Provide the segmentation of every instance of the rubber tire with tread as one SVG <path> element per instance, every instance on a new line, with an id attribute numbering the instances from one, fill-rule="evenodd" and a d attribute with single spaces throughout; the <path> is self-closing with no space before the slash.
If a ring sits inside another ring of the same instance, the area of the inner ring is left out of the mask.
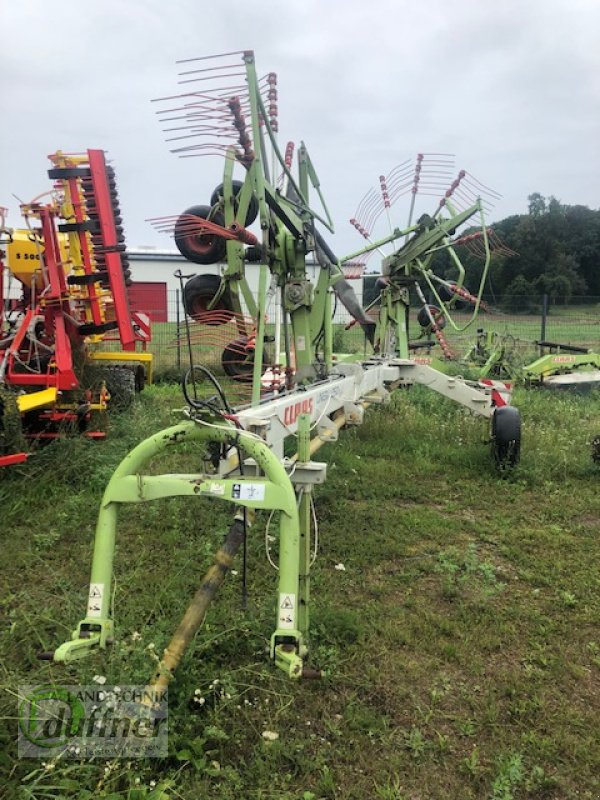
<path id="1" fill-rule="evenodd" d="M 221 284 L 221 279 L 218 275 L 204 274 L 195 276 L 186 282 L 183 292 L 183 302 L 186 313 L 194 319 L 200 319 L 204 324 L 216 326 L 229 321 L 234 315 L 231 296 L 229 290 L 225 290 L 216 306 L 210 310 L 222 312 L 216 320 L 201 320 L 201 315 L 207 312 L 207 307 L 220 288 Z"/>
<path id="2" fill-rule="evenodd" d="M 256 197 L 252 194 L 247 211 L 244 226 L 247 227 L 253 223 L 257 217 L 259 212 L 259 206 Z M 223 190 L 224 184 L 220 183 L 214 190 L 211 196 L 211 205 L 213 207 L 219 203 L 223 195 Z M 237 180 L 233 180 L 232 183 L 233 191 L 236 198 L 242 189 L 243 183 Z M 236 213 L 237 215 L 237 203 L 234 203 Z"/>
<path id="3" fill-rule="evenodd" d="M 108 366 L 102 368 L 101 373 L 107 389 L 110 395 L 110 400 L 108 406 L 108 411 L 123 411 L 129 408 L 132 404 L 135 398 L 136 390 L 136 378 L 134 370 L 125 366 Z"/>
<path id="4" fill-rule="evenodd" d="M 506 469 L 516 466 L 520 458 L 521 436 L 521 420 L 519 410 L 513 406 L 500 406 L 495 409 L 491 421 L 491 432 L 492 454 L 499 469 Z"/>
<path id="5" fill-rule="evenodd" d="M 222 366 L 226 374 L 235 380 L 239 381 L 246 382 L 252 378 L 254 367 L 254 351 L 249 351 L 245 361 L 242 351 L 244 351 L 248 340 L 247 337 L 241 337 L 229 343 L 223 351 L 221 359 Z M 263 365 L 265 361 L 263 352 Z"/>
<path id="6" fill-rule="evenodd" d="M 207 265 L 216 263 L 225 259 L 226 249 L 226 240 L 220 236 L 212 234 L 194 234 L 186 233 L 186 226 L 190 224 L 189 216 L 211 221 L 219 225 L 224 226 L 224 218 L 219 212 L 212 214 L 212 209 L 208 206 L 199 205 L 188 208 L 176 221 L 174 235 L 176 245 L 183 257 L 192 262 Z"/>
<path id="7" fill-rule="evenodd" d="M 144 390 L 146 383 L 146 370 L 142 364 L 137 364 L 133 370 L 135 383 L 135 389 L 136 393 L 140 393 Z"/>
<path id="8" fill-rule="evenodd" d="M 443 315 L 440 308 L 430 304 L 429 309 L 435 321 L 437 326 L 440 330 L 444 328 L 446 324 L 446 319 Z M 417 317 L 418 324 L 423 328 L 428 328 L 431 324 L 425 305 L 419 311 Z"/>
<path id="9" fill-rule="evenodd" d="M 445 285 L 440 285 L 438 288 L 438 293 L 443 302 L 447 304 L 454 301 L 453 307 L 457 312 L 467 307 L 467 302 Z"/>

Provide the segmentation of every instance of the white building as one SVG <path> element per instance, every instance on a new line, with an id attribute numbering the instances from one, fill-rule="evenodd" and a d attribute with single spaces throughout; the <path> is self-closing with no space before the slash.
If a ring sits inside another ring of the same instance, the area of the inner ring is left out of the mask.
<path id="1" fill-rule="evenodd" d="M 131 303 L 136 310 L 148 313 L 155 322 L 177 321 L 177 305 L 180 300 L 180 280 L 174 276 L 177 271 L 189 277 L 195 274 L 222 274 L 226 266 L 222 264 L 206 265 L 197 264 L 187 261 L 176 249 L 170 250 L 160 249 L 151 246 L 128 249 L 129 260 L 133 283 L 130 292 Z M 245 277 L 254 296 L 258 295 L 259 269 L 257 264 L 249 263 L 245 265 Z M 310 261 L 307 265 L 307 276 L 314 284 L 318 278 L 320 266 Z M 363 283 L 361 278 L 351 278 L 351 282 L 360 303 L 362 301 L 362 287 Z M 343 323 L 350 319 L 342 308 L 338 307 L 335 319 Z M 178 314 L 183 315 L 181 307 Z"/>

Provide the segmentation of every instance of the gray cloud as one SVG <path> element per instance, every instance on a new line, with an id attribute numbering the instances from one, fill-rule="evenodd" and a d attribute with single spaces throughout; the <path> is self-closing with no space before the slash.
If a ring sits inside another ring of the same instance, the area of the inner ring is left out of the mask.
<path id="1" fill-rule="evenodd" d="M 54 150 L 79 151 L 89 147 L 104 147 L 115 162 L 129 244 L 172 244 L 143 221 L 150 216 L 179 212 L 192 203 L 205 202 L 221 176 L 219 159 L 178 159 L 168 153 L 150 98 L 177 93 L 175 60 L 224 51 L 254 48 L 260 75 L 272 69 L 279 75 L 281 139 L 306 140 L 339 231 L 333 243 L 343 253 L 361 244 L 347 222 L 364 192 L 377 181 L 377 176 L 419 151 L 456 153 L 457 163 L 503 194 L 491 218 L 523 212 L 530 192 L 553 193 L 564 202 L 598 206 L 598 167 L 600 54 L 598 39 L 600 8 L 594 0 L 506 0 L 502 3 L 480 0 L 432 0 L 422 5 L 399 0 L 330 0 L 230 2 L 225 6 L 188 0 L 125 2 L 23 0 L 3 6 L 0 17 L 3 32 L 3 118 L 0 153 L 1 184 L 0 203 L 11 205 L 10 223 L 18 225 L 18 208 L 10 193 L 28 199 L 48 188 L 46 154 Z M 408 206 L 401 199 L 394 210 L 396 223 L 404 224 Z"/>

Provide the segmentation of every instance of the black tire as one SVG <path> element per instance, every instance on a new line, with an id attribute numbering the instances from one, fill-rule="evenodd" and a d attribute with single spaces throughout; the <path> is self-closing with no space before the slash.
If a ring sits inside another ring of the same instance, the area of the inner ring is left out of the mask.
<path id="1" fill-rule="evenodd" d="M 241 337 L 229 343 L 223 351 L 221 360 L 223 368 L 226 374 L 235 380 L 242 382 L 248 382 L 252 380 L 254 365 L 254 349 L 248 349 L 248 337 Z M 265 361 L 263 352 L 263 365 Z"/>
<path id="2" fill-rule="evenodd" d="M 519 410 L 512 406 L 502 406 L 495 409 L 491 420 L 491 434 L 492 454 L 497 465 L 500 470 L 507 470 L 517 465 L 520 459 L 521 437 L 521 420 Z"/>
<path id="3" fill-rule="evenodd" d="M 114 411 L 123 411 L 129 408 L 132 404 L 135 398 L 136 390 L 136 378 L 134 370 L 126 366 L 106 366 L 99 369 L 99 375 L 106 385 L 106 388 L 110 395 L 110 399 L 108 405 L 109 412 Z"/>
<path id="4" fill-rule="evenodd" d="M 134 371 L 135 391 L 138 393 L 142 392 L 145 387 L 146 383 L 146 370 L 142 364 L 138 364 L 135 368 Z"/>
<path id="5" fill-rule="evenodd" d="M 434 305 L 429 305 L 428 307 L 432 316 L 436 321 L 437 326 L 440 330 L 444 328 L 446 324 L 446 320 L 442 313 L 440 308 Z M 429 316 L 427 312 L 427 307 L 423 306 L 419 311 L 417 317 L 418 324 L 423 328 L 428 328 L 431 324 Z"/>
<path id="6" fill-rule="evenodd" d="M 193 277 L 185 284 L 183 292 L 183 302 L 186 313 L 192 318 L 205 324 L 217 326 L 229 321 L 234 315 L 230 291 L 226 288 L 218 302 L 211 310 L 221 312 L 216 319 L 211 319 L 208 310 L 208 306 L 219 290 L 221 285 L 221 278 L 217 275 L 204 274 Z"/>
<path id="7" fill-rule="evenodd" d="M 443 302 L 446 303 L 455 302 L 453 306 L 457 311 L 465 308 L 468 304 L 450 288 L 456 285 L 451 283 L 451 287 L 444 285 L 440 285 L 438 289 L 438 293 Z"/>
<path id="8" fill-rule="evenodd" d="M 190 217 L 194 217 L 211 221 L 219 225 L 224 225 L 224 218 L 219 212 L 211 214 L 211 208 L 207 206 L 194 206 L 187 209 L 178 219 L 175 226 L 175 243 L 181 254 L 188 260 L 192 262 L 207 265 L 216 263 L 225 259 L 226 249 L 226 241 L 220 236 L 212 234 L 201 234 L 189 233 Z"/>
<path id="9" fill-rule="evenodd" d="M 253 223 L 257 217 L 259 212 L 259 206 L 256 197 L 252 195 L 247 211 L 244 225 L 247 227 Z M 216 187 L 211 196 L 211 207 L 219 204 L 223 196 L 223 182 Z M 233 191 L 236 199 L 244 184 L 240 181 L 234 180 L 232 183 Z M 233 204 L 237 215 L 237 201 Z"/>

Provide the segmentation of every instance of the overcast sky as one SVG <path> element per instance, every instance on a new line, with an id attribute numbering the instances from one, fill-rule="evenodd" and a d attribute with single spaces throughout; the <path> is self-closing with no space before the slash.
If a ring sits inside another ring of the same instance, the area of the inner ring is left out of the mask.
<path id="1" fill-rule="evenodd" d="M 361 244 L 348 222 L 364 192 L 394 166 L 421 151 L 455 153 L 457 169 L 462 167 L 503 195 L 491 215 L 492 220 L 527 210 L 527 195 L 537 191 L 565 202 L 599 208 L 600 166 L 600 2 L 594 0 L 293 0 L 210 3 L 199 0 L 5 0 L 0 4 L 2 107 L 0 142 L 0 204 L 10 207 L 9 224 L 19 226 L 18 205 L 11 193 L 27 200 L 48 188 L 46 155 L 55 150 L 106 149 L 115 166 L 128 245 L 173 246 L 169 239 L 154 232 L 145 218 L 178 213 L 193 204 L 206 203 L 223 170 L 219 157 L 179 159 L 168 151 L 150 99 L 178 92 L 176 60 L 233 50 L 254 49 L 260 75 L 272 70 L 279 75 L 280 140 L 306 141 L 338 230 L 331 243 L 340 255 Z M 394 208 L 395 223 L 404 225 L 409 208 L 402 198 Z"/>

